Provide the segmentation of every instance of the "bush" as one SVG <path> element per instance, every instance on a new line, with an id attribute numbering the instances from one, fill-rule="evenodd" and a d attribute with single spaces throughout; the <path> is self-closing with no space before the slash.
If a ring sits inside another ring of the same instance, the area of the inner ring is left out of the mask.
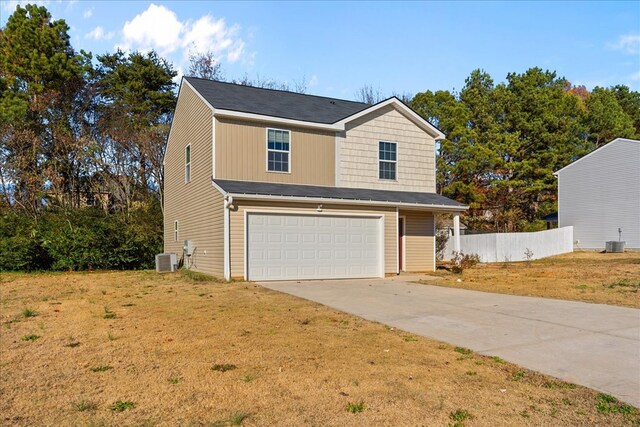
<path id="1" fill-rule="evenodd" d="M 480 262 L 479 255 L 477 254 L 465 254 L 462 252 L 453 252 L 453 256 L 452 260 L 454 264 L 451 270 L 455 273 L 462 273 L 466 269 L 471 268 Z"/>
<path id="2" fill-rule="evenodd" d="M 436 260 L 443 260 L 444 256 L 444 252 L 449 239 L 449 233 L 445 231 L 446 232 L 440 232 L 436 233 L 436 240 L 435 244 L 436 252 Z"/>
<path id="3" fill-rule="evenodd" d="M 0 217 L 0 271 L 123 269 L 137 269 L 152 268 L 154 264 L 154 255 L 162 251 L 162 213 L 158 202 L 153 202 L 133 209 L 126 215 L 119 213 L 111 213 L 92 207 L 68 211 L 46 211 L 36 218 L 22 213 L 10 213 Z"/>

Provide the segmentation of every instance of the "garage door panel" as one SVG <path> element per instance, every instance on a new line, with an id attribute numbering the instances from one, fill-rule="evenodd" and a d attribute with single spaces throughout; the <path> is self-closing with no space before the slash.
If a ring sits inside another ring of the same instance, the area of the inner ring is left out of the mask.
<path id="1" fill-rule="evenodd" d="M 298 215 L 250 213 L 247 219 L 247 277 L 252 280 L 321 279 L 336 278 L 375 277 L 381 275 L 382 256 L 381 251 L 381 219 L 372 217 L 358 218 L 324 215 Z"/>

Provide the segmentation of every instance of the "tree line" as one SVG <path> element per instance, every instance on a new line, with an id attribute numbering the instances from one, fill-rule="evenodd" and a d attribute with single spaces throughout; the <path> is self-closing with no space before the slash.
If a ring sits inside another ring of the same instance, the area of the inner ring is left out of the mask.
<path id="1" fill-rule="evenodd" d="M 150 268 L 155 254 L 162 251 L 162 222 L 163 156 L 176 102 L 176 69 L 156 52 L 109 52 L 99 55 L 75 49 L 71 44 L 66 21 L 53 19 L 45 7 L 33 5 L 18 6 L 0 31 L 0 270 L 123 268 Z M 441 91 L 402 95 L 401 99 L 448 135 L 439 145 L 437 191 L 472 206 L 465 220 L 473 228 L 521 230 L 534 226 L 541 216 L 555 209 L 555 182 L 552 172 L 616 136 L 636 137 L 640 135 L 640 95 L 624 86 L 589 90 L 573 86 L 553 73 L 535 68 L 520 74 L 509 74 L 505 83 L 495 84 L 488 74 L 477 69 L 468 77 L 461 92 Z M 187 75 L 304 93 L 308 90 L 305 78 L 290 85 L 274 79 L 227 78 L 213 53 L 192 54 Z M 381 92 L 365 85 L 356 96 L 372 104 L 381 98 Z"/>

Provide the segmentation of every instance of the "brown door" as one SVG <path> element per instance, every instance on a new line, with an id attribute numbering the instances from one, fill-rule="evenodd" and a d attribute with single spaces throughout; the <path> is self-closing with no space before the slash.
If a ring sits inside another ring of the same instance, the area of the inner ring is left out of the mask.
<path id="1" fill-rule="evenodd" d="M 398 260 L 399 266 L 398 271 L 404 271 L 404 257 L 405 255 L 403 250 L 404 248 L 404 218 L 398 218 L 398 237 L 399 235 L 398 242 Z"/>

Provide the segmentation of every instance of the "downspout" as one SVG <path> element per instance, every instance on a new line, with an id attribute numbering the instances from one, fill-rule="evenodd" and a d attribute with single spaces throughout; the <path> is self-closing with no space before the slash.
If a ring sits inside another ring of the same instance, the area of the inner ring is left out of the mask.
<path id="1" fill-rule="evenodd" d="M 231 280 L 230 250 L 230 210 L 233 205 L 233 197 L 228 194 L 224 196 L 224 239 L 223 243 L 224 247 L 224 278 L 227 282 Z"/>

